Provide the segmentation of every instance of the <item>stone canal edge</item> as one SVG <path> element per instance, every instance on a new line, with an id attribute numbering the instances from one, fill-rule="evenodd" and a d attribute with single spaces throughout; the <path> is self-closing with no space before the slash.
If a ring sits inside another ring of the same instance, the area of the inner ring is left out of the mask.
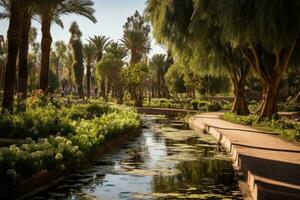
<path id="1" fill-rule="evenodd" d="M 225 149 L 231 156 L 233 161 L 233 165 L 236 172 L 240 188 L 246 200 L 300 200 L 300 147 L 299 143 L 294 143 L 281 138 L 274 133 L 255 129 L 249 126 L 240 125 L 232 123 L 219 119 L 223 113 L 218 112 L 212 113 L 205 113 L 194 116 L 190 118 L 189 123 L 190 128 L 196 131 L 207 133 L 213 136 Z"/>

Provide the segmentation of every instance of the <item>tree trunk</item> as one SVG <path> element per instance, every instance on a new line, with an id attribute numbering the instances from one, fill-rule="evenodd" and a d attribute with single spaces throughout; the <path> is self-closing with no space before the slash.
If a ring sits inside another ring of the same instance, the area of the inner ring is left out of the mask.
<path id="1" fill-rule="evenodd" d="M 84 94 L 83 87 L 82 83 L 80 84 L 78 84 L 78 92 L 79 98 L 83 99 L 84 101 Z"/>
<path id="2" fill-rule="evenodd" d="M 72 91 L 72 67 L 69 67 L 68 74 L 69 89 L 69 95 Z"/>
<path id="3" fill-rule="evenodd" d="M 243 54 L 249 63 L 255 70 L 260 77 L 263 83 L 263 88 L 262 103 L 260 108 L 261 110 L 259 120 L 261 120 L 265 118 L 269 120 L 277 116 L 277 100 L 279 92 L 279 85 L 281 80 L 284 73 L 287 69 L 292 55 L 295 49 L 295 46 L 297 42 L 299 33 L 295 34 L 293 43 L 288 47 L 280 51 L 276 51 L 271 54 L 263 49 L 263 48 L 251 43 L 249 45 L 253 55 L 253 58 L 252 58 L 244 52 Z M 270 69 L 271 65 L 271 70 L 265 70 L 267 69 L 266 65 Z"/>
<path id="4" fill-rule="evenodd" d="M 157 90 L 158 98 L 161 98 L 162 97 L 161 92 L 161 79 L 160 74 L 157 74 Z"/>
<path id="5" fill-rule="evenodd" d="M 263 100 L 262 101 L 262 106 L 260 114 L 260 119 L 262 119 L 266 118 L 270 120 L 271 119 L 274 117 L 278 117 L 277 114 L 278 109 L 277 108 L 277 102 L 279 91 L 279 86 L 281 78 L 282 77 L 277 77 L 276 79 L 264 80 L 263 84 L 264 88 Z"/>
<path id="6" fill-rule="evenodd" d="M 45 93 L 47 93 L 48 89 L 48 77 L 49 71 L 50 53 L 51 49 L 52 39 L 50 31 L 51 27 L 51 20 L 46 19 L 42 19 L 42 38 L 41 45 L 42 55 L 41 64 L 40 83 L 40 89 Z"/>
<path id="7" fill-rule="evenodd" d="M 18 54 L 19 46 L 20 30 L 21 24 L 20 19 L 21 21 L 21 16 L 18 7 L 18 2 L 16 1 L 12 1 L 10 9 L 10 19 L 7 39 L 8 37 L 8 53 L 5 73 L 4 84 L 4 88 L 2 104 L 3 109 L 12 112 L 13 110 L 13 102 L 15 90 L 16 78 L 16 63 Z"/>
<path id="8" fill-rule="evenodd" d="M 87 96 L 88 100 L 90 98 L 91 84 L 91 69 L 90 60 L 88 60 L 87 63 L 87 73 L 86 71 L 87 75 L 86 73 L 87 88 Z"/>
<path id="9" fill-rule="evenodd" d="M 106 90 L 105 82 L 105 78 L 103 77 L 101 77 L 100 85 L 101 91 L 100 90 L 100 95 L 104 100 L 106 95 L 106 91 L 105 88 Z"/>
<path id="10" fill-rule="evenodd" d="M 25 11 L 24 15 L 23 16 L 22 26 L 21 37 L 19 55 L 19 64 L 18 83 L 18 93 L 20 93 L 22 99 L 26 99 L 27 95 L 28 77 L 28 59 L 29 39 L 29 35 L 31 24 L 31 17 L 30 13 Z"/>
<path id="11" fill-rule="evenodd" d="M 234 100 L 232 108 L 232 112 L 238 115 L 249 115 L 250 111 L 249 112 L 247 101 L 245 95 L 245 82 L 243 81 L 236 81 L 232 80 L 234 89 L 233 90 L 234 96 Z"/>
<path id="12" fill-rule="evenodd" d="M 135 99 L 135 106 L 138 107 L 142 107 L 143 105 L 143 95 L 141 90 L 140 92 L 136 94 Z"/>

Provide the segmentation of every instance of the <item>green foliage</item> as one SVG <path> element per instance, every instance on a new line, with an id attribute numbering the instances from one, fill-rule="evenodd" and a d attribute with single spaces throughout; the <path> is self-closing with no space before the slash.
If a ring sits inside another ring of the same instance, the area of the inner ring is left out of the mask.
<path id="1" fill-rule="evenodd" d="M 183 69 L 176 65 L 172 65 L 174 66 L 171 66 L 166 74 L 165 79 L 166 77 L 166 82 L 170 92 L 177 93 L 184 93 L 186 92 L 186 88 L 185 84 L 184 79 Z"/>
<path id="2" fill-rule="evenodd" d="M 118 72 L 122 70 L 121 69 L 124 63 L 123 62 L 122 58 L 121 58 L 116 55 L 112 53 L 106 53 L 101 60 L 101 61 L 96 64 L 96 68 L 98 76 L 101 78 L 105 78 L 105 77 L 110 75 L 114 73 L 114 72 Z"/>
<path id="3" fill-rule="evenodd" d="M 209 101 L 199 100 L 192 100 L 189 105 L 190 108 L 194 110 L 206 111 L 210 112 L 214 111 L 227 110 L 231 108 L 230 104 L 229 102 L 221 101 L 217 101 L 213 100 Z"/>
<path id="4" fill-rule="evenodd" d="M 123 75 L 125 83 L 125 86 L 128 91 L 130 94 L 135 100 L 136 107 L 137 106 L 141 106 L 143 99 L 143 87 L 145 82 L 149 76 L 149 69 L 146 63 L 140 62 L 142 63 L 133 64 L 129 66 L 123 71 Z"/>
<path id="5" fill-rule="evenodd" d="M 285 102 L 283 103 L 279 103 L 278 106 L 278 110 L 284 112 L 296 112 L 300 113 L 300 103 L 296 102 Z"/>
<path id="6" fill-rule="evenodd" d="M 15 127 L 6 128 L 6 131 L 11 132 L 15 130 L 23 131 L 23 134 L 26 134 L 26 130 L 33 125 L 35 126 L 34 132 L 37 132 L 40 127 L 44 129 L 37 133 L 35 140 L 28 138 L 20 145 L 12 145 L 9 147 L 4 147 L 0 148 L 0 182 L 14 182 L 30 176 L 35 173 L 45 170 L 70 170 L 80 166 L 85 161 L 93 156 L 98 148 L 106 142 L 115 137 L 119 136 L 124 132 L 133 134 L 139 130 L 140 126 L 140 122 L 139 117 L 135 110 L 127 107 L 119 106 L 111 106 L 91 104 L 93 105 L 77 105 L 70 109 L 64 108 L 60 113 L 49 105 L 33 109 L 28 109 L 27 113 L 20 114 L 14 116 L 7 114 L 2 115 L 0 120 L 1 124 L 1 134 L 3 129 L 3 124 L 9 123 Z M 61 130 L 66 127 L 55 126 L 49 121 L 56 121 L 55 117 L 59 117 L 59 120 L 65 120 L 70 129 L 68 130 Z M 53 131 L 50 136 L 42 132 L 50 130 L 52 125 L 60 130 Z M 80 115 L 85 118 L 80 119 L 76 117 Z M 73 113 L 76 109 L 81 110 L 77 113 Z M 79 119 L 74 121 L 68 118 L 76 118 Z M 39 124 L 46 122 L 46 124 Z"/>
<path id="7" fill-rule="evenodd" d="M 130 63 L 135 64 L 142 61 L 142 60 L 147 53 L 149 53 L 150 47 L 150 40 L 149 36 L 150 30 L 150 25 L 145 21 L 144 17 L 140 15 L 138 11 L 136 11 L 133 16 L 127 18 L 127 21 L 123 27 L 124 27 L 124 32 L 123 37 L 121 41 L 124 47 L 130 51 L 131 57 Z"/>
<path id="8" fill-rule="evenodd" d="M 78 24 L 75 22 L 73 22 L 70 27 L 69 31 L 71 34 L 70 43 L 72 47 L 73 51 L 73 57 L 75 62 L 73 64 L 73 68 L 75 76 L 75 80 L 78 88 L 78 92 L 80 97 L 83 98 L 84 94 L 83 93 L 83 81 L 84 71 L 83 60 L 84 62 L 83 46 L 81 40 L 82 33 L 79 28 Z"/>
<path id="9" fill-rule="evenodd" d="M 98 62 L 101 61 L 103 55 L 103 51 L 107 48 L 110 43 L 109 38 L 110 40 L 110 38 L 103 35 L 96 36 L 96 34 L 94 37 L 90 37 L 89 42 L 94 45 L 95 50 L 95 54 Z"/>
<path id="10" fill-rule="evenodd" d="M 91 104 L 84 105 L 78 104 L 80 105 L 74 105 L 70 108 L 64 108 L 66 109 L 61 112 L 65 113 L 68 118 L 72 120 L 91 119 L 96 118 L 94 117 L 99 117 L 108 112 L 109 108 L 108 105 L 104 104 L 91 103 Z"/>
<path id="11" fill-rule="evenodd" d="M 49 70 L 49 83 L 48 90 L 50 93 L 54 93 L 59 87 L 59 79 L 57 75 L 55 74 L 53 70 Z"/>
<path id="12" fill-rule="evenodd" d="M 255 115 L 243 116 L 238 116 L 232 113 L 225 113 L 222 117 L 222 119 L 233 122 L 245 125 L 249 125 L 268 130 L 278 133 L 284 137 L 290 140 L 295 140 L 299 141 L 300 139 L 300 125 L 296 123 L 283 119 L 275 120 L 276 119 L 269 120 L 259 121 L 259 116 Z"/>

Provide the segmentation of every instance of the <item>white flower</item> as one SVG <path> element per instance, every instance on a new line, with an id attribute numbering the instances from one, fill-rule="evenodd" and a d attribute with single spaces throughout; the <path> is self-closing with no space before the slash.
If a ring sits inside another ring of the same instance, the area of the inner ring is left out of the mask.
<path id="1" fill-rule="evenodd" d="M 64 141 L 64 138 L 60 136 L 56 136 L 55 139 L 58 143 L 60 143 Z"/>
<path id="2" fill-rule="evenodd" d="M 65 148 L 65 147 L 64 143 L 60 143 L 58 146 L 58 150 L 56 150 L 60 153 L 63 153 Z"/>
<path id="3" fill-rule="evenodd" d="M 72 144 L 72 142 L 71 141 L 67 141 L 66 145 L 69 146 L 73 145 Z"/>
<path id="4" fill-rule="evenodd" d="M 55 156 L 55 159 L 58 160 L 63 160 L 63 155 L 61 153 L 57 153 Z"/>
<path id="5" fill-rule="evenodd" d="M 74 153 L 78 151 L 79 149 L 79 147 L 78 146 L 74 146 L 72 149 L 73 154 Z"/>

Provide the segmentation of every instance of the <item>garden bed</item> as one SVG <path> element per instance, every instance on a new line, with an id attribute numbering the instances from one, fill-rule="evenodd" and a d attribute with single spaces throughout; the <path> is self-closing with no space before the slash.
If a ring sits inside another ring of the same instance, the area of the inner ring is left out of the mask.
<path id="1" fill-rule="evenodd" d="M 87 167 L 98 159 L 102 155 L 115 149 L 118 149 L 130 139 L 136 136 L 140 133 L 140 129 L 130 132 L 124 133 L 120 136 L 107 141 L 97 148 L 94 155 L 90 155 L 88 159 L 87 158 L 87 163 L 77 167 L 70 170 L 62 171 L 54 169 L 55 170 L 46 171 L 37 173 L 26 179 L 21 181 L 16 185 L 12 187 L 12 185 L 0 185 L 0 197 L 4 199 L 11 199 L 15 198 L 18 199 L 22 199 L 27 198 L 39 192 L 47 189 L 53 186 L 62 181 L 70 175 L 75 172 L 81 170 L 86 167 Z"/>
<path id="2" fill-rule="evenodd" d="M 62 176 L 83 167 L 87 163 L 91 162 L 100 154 L 123 141 L 128 137 L 137 133 L 140 129 L 141 125 L 139 117 L 136 111 L 132 108 L 121 106 L 108 105 L 101 103 L 81 105 L 65 105 L 49 103 L 40 106 L 40 102 L 33 105 L 27 106 L 27 111 L 10 114 L 4 114 L 0 120 L 0 124 L 2 137 L 11 137 L 24 139 L 23 144 L 16 144 L 0 148 L 0 183 L 2 190 L 0 196 L 4 198 L 13 195 L 21 195 L 43 184 L 41 183 L 56 180 Z"/>
<path id="3" fill-rule="evenodd" d="M 232 113 L 225 113 L 221 118 L 228 121 L 244 125 L 248 125 L 253 126 L 257 128 L 266 130 L 268 131 L 272 131 L 279 134 L 285 138 L 289 140 L 298 141 L 300 141 L 300 124 L 283 118 L 278 120 L 273 119 L 271 120 L 260 121 L 258 120 L 259 116 L 255 115 L 243 116 L 239 116 Z"/>

